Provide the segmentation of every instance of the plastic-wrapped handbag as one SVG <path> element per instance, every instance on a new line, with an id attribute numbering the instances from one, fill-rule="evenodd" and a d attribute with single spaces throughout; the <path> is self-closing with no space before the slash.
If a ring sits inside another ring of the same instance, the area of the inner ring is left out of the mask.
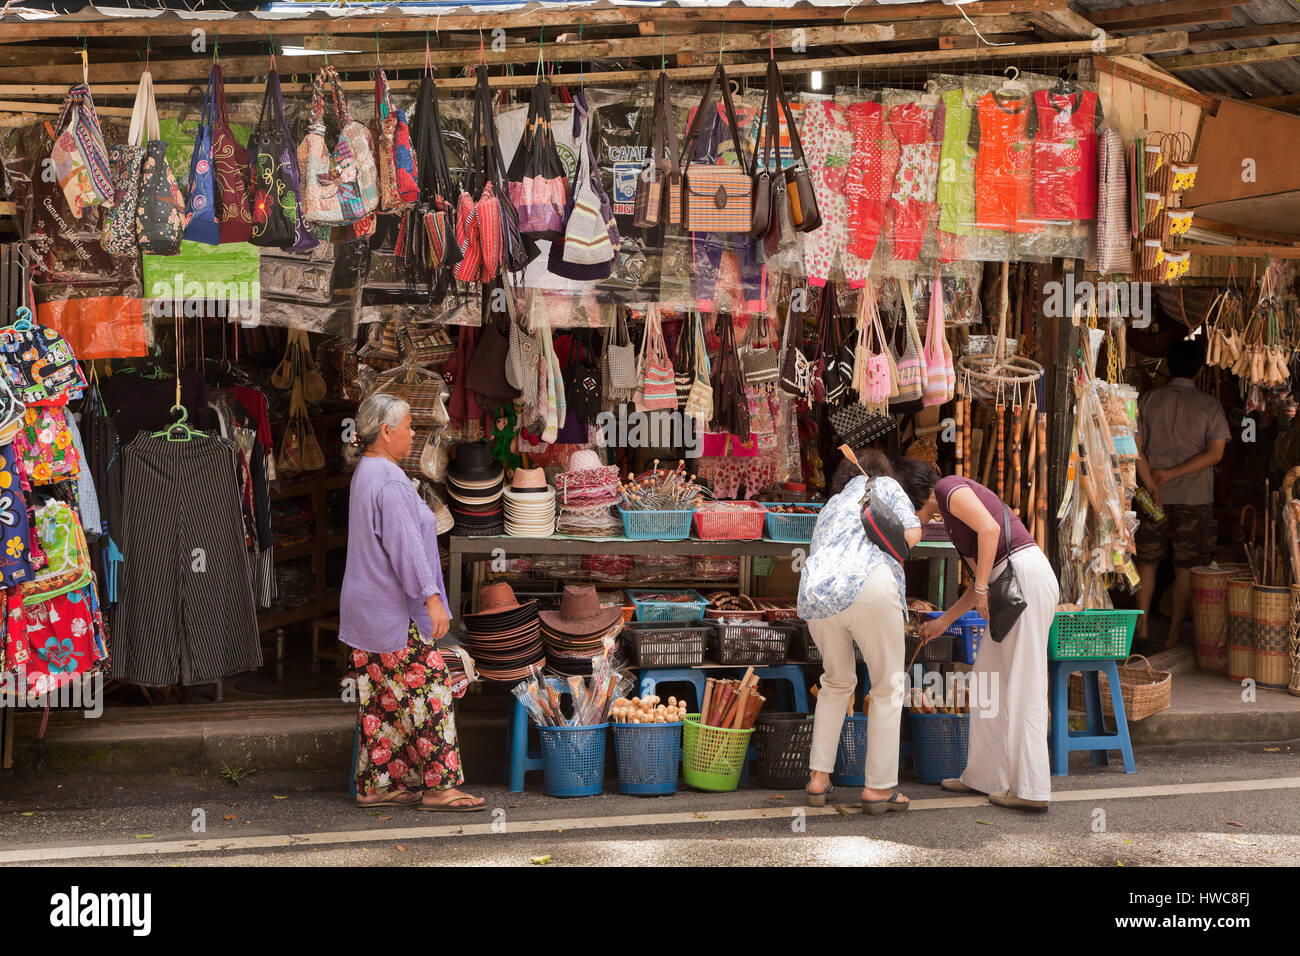
<path id="1" fill-rule="evenodd" d="M 548 271 L 556 275 L 578 281 L 600 280 L 610 277 L 617 244 L 617 231 L 600 178 L 591 141 L 591 118 L 584 95 L 580 91 L 574 98 L 574 140 L 578 155 L 563 238 L 552 243 L 548 261 Z"/>
<path id="2" fill-rule="evenodd" d="M 518 214 L 520 234 L 537 239 L 555 239 L 563 236 L 565 223 L 564 213 L 568 198 L 568 181 L 555 143 L 550 108 L 551 86 L 545 79 L 539 79 L 530 96 L 529 112 L 524 130 L 507 174 L 510 198 Z"/>
<path id="3" fill-rule="evenodd" d="M 116 201 L 109 158 L 88 83 L 88 75 L 83 64 L 83 82 L 72 87 L 66 96 L 55 127 L 58 131 L 50 155 L 54 173 L 74 217 L 80 219 L 85 207 L 97 205 L 112 207 Z"/>
<path id="4" fill-rule="evenodd" d="M 680 165 L 676 145 L 676 127 L 667 74 L 661 71 L 657 80 L 653 107 L 651 149 L 638 179 L 634 200 L 634 225 L 641 228 L 654 228 L 663 224 L 676 224 L 680 222 L 681 210 L 681 180 Z"/>
<path id="5" fill-rule="evenodd" d="M 677 408 L 677 395 L 673 365 L 667 354 L 660 316 L 660 308 L 657 302 L 651 302 L 647 307 L 641 356 L 640 397 L 635 404 L 639 410 L 668 410 Z"/>
<path id="6" fill-rule="evenodd" d="M 257 246 L 289 248 L 297 242 L 301 212 L 297 187 L 290 165 L 297 165 L 293 144 L 286 134 L 281 90 L 277 71 L 271 69 L 268 75 L 259 119 L 250 139 L 249 193 L 253 223 L 250 241 Z"/>
<path id="7" fill-rule="evenodd" d="M 302 197 L 307 221 L 316 226 L 335 226 L 361 222 L 374 213 L 379 201 L 377 179 L 369 130 L 349 115 L 337 71 L 326 65 L 315 75 L 308 133 L 298 147 L 299 167 L 303 178 Z M 333 102 L 340 129 L 338 140 L 332 150 L 326 145 L 324 118 L 327 96 Z"/>
<path id="8" fill-rule="evenodd" d="M 713 402 L 713 415 L 709 422 L 711 431 L 728 433 L 746 442 L 750 437 L 750 427 L 748 401 L 743 385 L 735 348 L 733 323 L 729 314 L 719 314 L 716 321 L 719 326 L 720 349 L 717 366 L 712 371 L 711 382 Z"/>
<path id="9" fill-rule="evenodd" d="M 613 327 L 606 330 L 603 366 L 604 379 L 603 392 L 608 401 L 630 401 L 637 386 L 637 366 L 636 349 L 630 339 L 624 307 L 616 307 L 616 315 Z"/>
<path id="10" fill-rule="evenodd" d="M 218 203 L 217 218 L 221 243 L 249 242 L 251 238 L 253 223 L 247 191 L 248 150 L 238 142 L 229 125 L 221 66 L 214 64 L 210 73 L 209 84 L 212 90 L 212 153 L 215 170 L 215 190 Z"/>
<path id="11" fill-rule="evenodd" d="M 419 197 L 417 158 L 412 149 L 410 132 L 404 112 L 395 108 L 387 79 L 383 69 L 376 71 L 374 96 L 375 112 L 371 125 L 372 139 L 374 144 L 379 195 L 379 211 L 385 213 L 400 212 L 410 207 Z"/>
<path id="12" fill-rule="evenodd" d="M 696 419 L 702 426 L 713 418 L 713 394 L 711 380 L 711 372 L 703 330 L 702 321 L 698 313 L 692 313 L 689 332 L 693 339 L 694 371 L 692 386 L 683 407 L 684 414 Z M 684 328 L 680 335 L 686 335 L 688 331 Z"/>

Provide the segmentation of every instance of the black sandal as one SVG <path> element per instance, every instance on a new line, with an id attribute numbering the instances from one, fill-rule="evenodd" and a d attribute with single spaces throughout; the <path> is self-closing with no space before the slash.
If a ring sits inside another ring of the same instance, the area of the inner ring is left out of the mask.
<path id="1" fill-rule="evenodd" d="M 895 790 L 890 797 L 880 800 L 862 800 L 862 807 L 864 812 L 871 815 L 879 815 L 891 812 L 903 812 L 909 809 L 911 800 L 899 801 L 901 794 Z"/>
<path id="2" fill-rule="evenodd" d="M 805 788 L 805 792 L 808 805 L 814 807 L 822 807 L 826 805 L 828 795 L 832 793 L 834 789 L 833 784 L 828 784 L 827 789 L 821 792 L 817 793 L 810 791 Z"/>

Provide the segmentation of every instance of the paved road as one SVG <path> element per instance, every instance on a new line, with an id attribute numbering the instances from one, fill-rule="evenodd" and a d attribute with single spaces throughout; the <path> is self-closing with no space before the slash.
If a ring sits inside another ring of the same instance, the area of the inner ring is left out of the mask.
<path id="1" fill-rule="evenodd" d="M 903 790 L 917 802 L 909 813 L 866 818 L 856 810 L 856 792 L 836 793 L 841 807 L 803 811 L 800 792 L 755 789 L 717 795 L 684 791 L 673 797 L 642 799 L 612 794 L 570 801 L 545 798 L 537 788 L 523 794 L 469 787 L 488 798 L 489 814 L 421 814 L 406 808 L 356 809 L 348 802 L 343 782 L 306 775 L 259 773 L 235 788 L 217 778 L 175 775 L 144 778 L 105 775 L 52 779 L 47 775 L 0 778 L 0 863 L 19 865 L 402 865 L 531 866 L 533 858 L 549 857 L 549 866 L 626 865 L 1097 865 L 1300 865 L 1300 742 L 1222 747 L 1147 748 L 1139 751 L 1136 776 L 1111 768 L 1090 768 L 1085 755 L 1075 755 L 1070 777 L 1054 780 L 1056 800 L 1047 816 L 1022 814 L 904 780 Z"/>

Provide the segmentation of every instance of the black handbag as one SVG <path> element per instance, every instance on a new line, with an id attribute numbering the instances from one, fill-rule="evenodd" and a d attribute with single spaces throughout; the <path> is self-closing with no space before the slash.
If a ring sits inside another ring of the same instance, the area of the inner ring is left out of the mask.
<path id="1" fill-rule="evenodd" d="M 1001 643 L 1010 632 L 1027 606 L 1020 584 L 1011 560 L 1009 508 L 1003 503 L 1003 515 L 1004 537 L 1008 552 L 1005 566 L 1001 574 L 989 582 L 989 612 L 988 631 L 994 642 Z M 962 558 L 974 579 L 974 570 L 964 557 Z"/>
<path id="2" fill-rule="evenodd" d="M 902 521 L 888 504 L 875 491 L 876 476 L 867 476 L 867 481 L 859 505 L 864 532 L 867 538 L 883 552 L 902 564 L 910 555 L 910 546 L 907 542 Z M 847 444 L 840 446 L 841 453 L 865 474 L 851 446 Z"/>
<path id="3" fill-rule="evenodd" d="M 297 161 L 293 145 L 284 135 L 284 118 L 278 74 L 273 69 L 268 75 L 259 119 L 251 137 L 247 192 L 251 205 L 252 225 L 250 242 L 257 246 L 287 248 L 295 244 L 301 214 L 297 187 L 291 178 L 290 165 Z"/>
<path id="4" fill-rule="evenodd" d="M 862 448 L 896 428 L 898 423 L 894 415 L 875 411 L 858 402 L 851 402 L 829 410 L 828 417 L 832 428 L 839 441 L 846 443 L 855 448 Z"/>

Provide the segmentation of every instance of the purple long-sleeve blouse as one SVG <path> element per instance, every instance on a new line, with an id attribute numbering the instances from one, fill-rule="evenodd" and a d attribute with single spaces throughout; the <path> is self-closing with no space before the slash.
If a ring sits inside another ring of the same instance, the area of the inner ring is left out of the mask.
<path id="1" fill-rule="evenodd" d="M 347 555 L 340 602 L 340 640 L 357 649 L 377 653 L 392 653 L 406 647 L 411 620 L 426 638 L 431 636 L 432 625 L 425 602 L 436 593 L 450 615 L 438 551 L 436 517 L 420 498 L 408 477 L 395 463 L 382 457 L 362 457 L 351 480 Z"/>

